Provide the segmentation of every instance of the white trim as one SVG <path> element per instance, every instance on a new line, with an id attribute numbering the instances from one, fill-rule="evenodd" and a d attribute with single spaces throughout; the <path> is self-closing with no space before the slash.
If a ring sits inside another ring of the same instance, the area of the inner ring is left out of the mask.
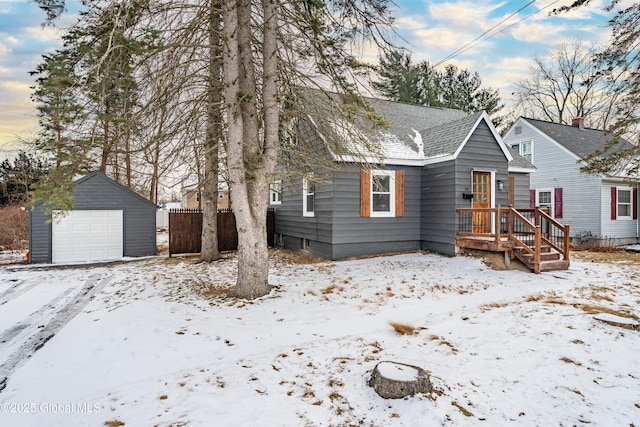
<path id="1" fill-rule="evenodd" d="M 510 167 L 508 168 L 508 172 L 521 173 L 535 173 L 537 169 L 535 168 L 527 168 L 515 166 L 514 167 Z"/>
<path id="2" fill-rule="evenodd" d="M 309 193 L 308 191 L 308 187 L 310 183 L 306 178 L 303 178 L 303 217 L 313 217 L 315 216 L 315 188 L 313 193 Z M 314 195 L 314 207 L 313 205 L 314 210 L 312 211 L 307 211 L 307 196 L 311 194 L 312 194 Z"/>
<path id="3" fill-rule="evenodd" d="M 490 208 L 495 208 L 495 194 L 497 190 L 496 174 L 495 170 L 486 169 L 478 168 L 472 168 L 470 175 L 471 192 L 473 192 L 473 176 L 475 172 L 486 173 L 490 173 L 490 183 L 491 187 L 490 192 Z M 491 233 L 495 233 L 495 213 L 491 213 Z M 473 199 L 469 203 L 473 206 Z"/>
<path id="4" fill-rule="evenodd" d="M 616 187 L 616 220 L 633 220 L 633 187 Z M 623 216 L 619 214 L 620 196 L 620 191 L 628 191 L 629 193 L 630 199 L 628 204 L 629 208 L 629 215 L 625 215 Z"/>
<path id="5" fill-rule="evenodd" d="M 539 197 L 539 193 L 542 192 L 549 192 L 550 194 L 550 214 L 552 218 L 555 218 L 555 189 L 553 188 L 538 188 L 540 189 L 535 189 L 536 193 L 535 194 L 535 205 L 536 207 L 540 207 Z"/>
<path id="6" fill-rule="evenodd" d="M 634 184 L 640 184 L 640 180 L 637 178 L 628 177 L 610 176 L 606 176 L 602 179 L 605 181 L 609 181 L 626 183 L 628 186 L 631 180 Z"/>
<path id="7" fill-rule="evenodd" d="M 370 184 L 369 198 L 370 200 L 370 217 L 395 217 L 395 170 L 371 170 L 369 174 Z M 389 176 L 389 186 L 390 202 L 389 211 L 374 211 L 373 195 L 374 193 L 374 176 Z"/>
<path id="8" fill-rule="evenodd" d="M 535 165 L 534 160 L 535 160 L 534 151 L 534 139 L 531 137 L 525 138 L 508 143 L 508 148 L 511 149 L 514 145 L 518 145 L 518 154 L 524 158 L 531 163 Z M 529 143 L 530 147 L 531 154 L 531 160 L 527 159 L 523 153 L 523 144 Z"/>
<path id="9" fill-rule="evenodd" d="M 477 128 L 481 120 L 484 120 L 503 153 L 507 159 L 508 162 L 513 160 L 510 150 L 506 145 L 501 137 L 493 125 L 486 111 L 483 111 L 476 122 L 471 128 L 469 132 L 453 155 L 454 160 L 458 156 L 465 146 L 471 136 Z"/>
<path id="10" fill-rule="evenodd" d="M 333 161 L 347 163 L 367 164 L 382 165 L 414 166 L 423 166 L 426 164 L 424 160 L 420 159 L 399 159 L 391 158 L 383 160 L 372 156 L 353 156 L 349 155 L 335 156 L 334 157 L 332 153 Z"/>
<path id="11" fill-rule="evenodd" d="M 269 205 L 280 205 L 282 202 L 282 179 L 276 179 L 270 183 L 269 188 Z M 275 200 L 273 199 L 275 195 Z"/>

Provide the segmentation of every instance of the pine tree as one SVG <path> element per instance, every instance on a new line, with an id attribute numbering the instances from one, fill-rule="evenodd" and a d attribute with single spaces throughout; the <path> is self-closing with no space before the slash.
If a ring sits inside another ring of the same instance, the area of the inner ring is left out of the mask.
<path id="1" fill-rule="evenodd" d="M 428 61 L 422 61 L 417 64 L 412 64 L 410 52 L 397 49 L 380 55 L 378 71 L 381 81 L 374 82 L 373 86 L 386 98 L 396 101 L 407 102 L 426 106 L 443 107 L 458 109 L 471 113 L 485 110 L 492 118 L 494 125 L 499 126 L 503 119 L 496 114 L 505 106 L 501 103 L 498 91 L 482 87 L 481 78 L 477 72 L 472 73 L 467 70 L 459 70 L 455 65 L 447 65 L 443 71 L 435 70 Z"/>

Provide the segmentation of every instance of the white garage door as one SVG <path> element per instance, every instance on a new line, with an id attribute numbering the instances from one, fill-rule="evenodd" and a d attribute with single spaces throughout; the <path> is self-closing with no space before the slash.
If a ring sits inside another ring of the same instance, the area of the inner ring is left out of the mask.
<path id="1" fill-rule="evenodd" d="M 66 215 L 57 217 L 52 223 L 52 263 L 89 262 L 115 260 L 123 257 L 123 210 L 74 210 L 66 212 Z"/>

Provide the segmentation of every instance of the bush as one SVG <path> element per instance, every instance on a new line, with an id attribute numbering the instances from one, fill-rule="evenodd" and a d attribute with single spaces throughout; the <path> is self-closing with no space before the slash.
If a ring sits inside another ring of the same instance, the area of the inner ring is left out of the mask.
<path id="1" fill-rule="evenodd" d="M 28 212 L 19 205 L 14 205 L 0 208 L 0 249 L 11 250 L 21 250 L 28 249 Z"/>
<path id="2" fill-rule="evenodd" d="M 572 245 L 570 249 L 577 251 L 604 252 L 623 252 L 624 248 L 620 247 L 615 238 L 607 237 L 606 236 L 601 238 L 592 237 L 578 245 Z"/>

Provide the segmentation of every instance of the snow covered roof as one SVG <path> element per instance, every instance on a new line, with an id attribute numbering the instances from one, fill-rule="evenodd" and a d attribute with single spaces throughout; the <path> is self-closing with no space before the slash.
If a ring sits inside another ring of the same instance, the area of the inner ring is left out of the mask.
<path id="1" fill-rule="evenodd" d="M 509 167 L 513 167 L 522 172 L 533 172 L 536 167 L 520 156 L 516 156 L 505 145 L 485 112 L 469 114 L 464 111 L 437 107 L 429 107 L 379 99 L 365 98 L 365 102 L 386 120 L 388 126 L 376 128 L 364 120 L 356 120 L 354 124 L 336 120 L 328 120 L 328 125 L 311 120 L 323 134 L 330 132 L 342 142 L 349 141 L 351 145 L 348 154 L 331 151 L 335 161 L 358 161 L 363 159 L 371 163 L 399 164 L 416 166 L 448 160 L 457 156 L 481 121 L 485 121 L 509 162 Z M 361 157 L 356 156 L 352 153 L 358 153 Z"/>

